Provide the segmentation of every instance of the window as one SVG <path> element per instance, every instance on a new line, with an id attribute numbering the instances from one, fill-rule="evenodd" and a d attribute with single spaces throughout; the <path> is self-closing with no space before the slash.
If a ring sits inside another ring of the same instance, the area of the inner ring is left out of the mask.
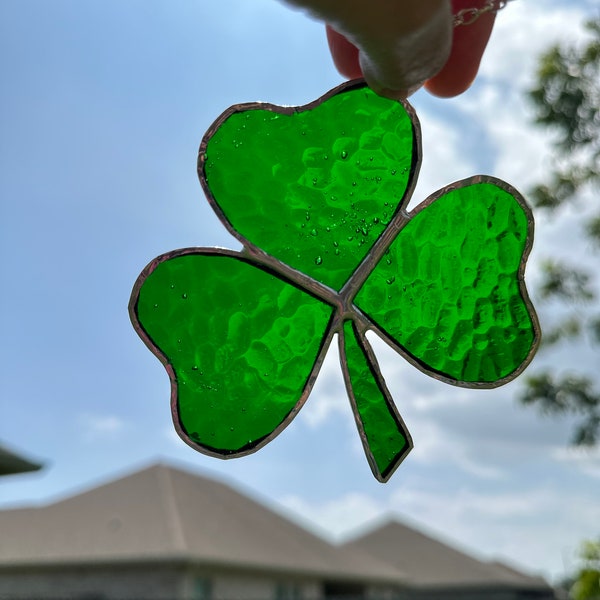
<path id="1" fill-rule="evenodd" d="M 350 598 L 355 599 L 362 598 L 366 598 L 366 591 L 364 585 L 339 582 L 325 582 L 324 587 L 324 592 L 325 598 Z"/>
<path id="2" fill-rule="evenodd" d="M 196 577 L 193 582 L 192 592 L 192 596 L 193 600 L 211 600 L 212 594 L 212 584 L 210 579 L 202 577 Z"/>
<path id="3" fill-rule="evenodd" d="M 303 595 L 302 592 L 302 585 L 295 583 L 278 583 L 276 587 L 276 600 L 302 600 Z"/>

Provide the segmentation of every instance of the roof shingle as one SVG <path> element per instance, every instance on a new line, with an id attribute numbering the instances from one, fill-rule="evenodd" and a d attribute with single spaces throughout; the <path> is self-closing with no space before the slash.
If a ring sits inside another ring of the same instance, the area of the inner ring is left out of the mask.
<path id="1" fill-rule="evenodd" d="M 349 580 L 399 582 L 401 577 L 396 569 L 358 550 L 338 548 L 223 483 L 163 465 L 156 465 L 131 475 L 58 502 L 43 507 L 0 511 L 0 566 L 78 563 L 113 563 L 127 561 L 183 561 L 202 565 L 224 566 L 330 577 Z"/>
<path id="2" fill-rule="evenodd" d="M 405 525 L 392 520 L 345 544 L 346 549 L 361 550 L 394 567 L 406 574 L 406 582 L 412 587 L 458 587 L 489 586 L 527 589 L 532 588 L 549 588 L 543 579 L 527 575 L 498 562 L 489 563 L 480 561 L 458 550 Z"/>

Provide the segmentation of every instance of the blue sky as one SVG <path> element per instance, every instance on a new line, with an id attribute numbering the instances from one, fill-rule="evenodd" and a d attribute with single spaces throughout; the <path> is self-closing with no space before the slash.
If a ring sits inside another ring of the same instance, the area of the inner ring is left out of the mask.
<path id="1" fill-rule="evenodd" d="M 127 306 L 134 279 L 149 260 L 167 250 L 190 246 L 237 246 L 213 214 L 197 182 L 195 167 L 198 144 L 211 122 L 232 103 L 256 100 L 295 105 L 309 102 L 342 81 L 329 62 L 322 26 L 272 0 L 167 1 L 60 1 L 4 0 L 0 5 L 0 173 L 1 325 L 0 440 L 6 445 L 46 464 L 42 473 L 5 478 L 0 486 L 0 505 L 9 506 L 49 501 L 161 459 L 233 481 L 332 539 L 342 539 L 363 524 L 393 513 L 455 542 L 484 558 L 499 557 L 550 577 L 560 577 L 573 566 L 573 552 L 581 538 L 595 534 L 600 517 L 600 452 L 580 453 L 567 449 L 571 423 L 551 421 L 515 405 L 519 380 L 495 391 L 477 392 L 450 388 L 420 373 L 382 345 L 376 347 L 388 383 L 417 446 L 387 485 L 376 483 L 364 459 L 343 386 L 334 346 L 307 404 L 291 426 L 262 451 L 244 459 L 220 461 L 197 454 L 174 435 L 169 409 L 169 381 L 163 368 L 141 342 L 128 321 Z M 593 10 L 591 1 L 511 2 L 501 16 L 477 83 L 459 99 L 441 101 L 419 92 L 413 99 L 423 129 L 424 157 L 415 203 L 449 182 L 481 172 L 501 177 L 524 191 L 549 168 L 548 135 L 529 126 L 530 112 L 522 93 L 531 80 L 536 55 L 548 42 L 580 36 L 579 22 Z M 564 214 L 561 226 L 539 219 L 529 275 L 535 281 L 537 263 L 549 250 L 569 255 L 586 249 L 572 241 L 578 215 Z M 580 344 L 555 355 L 540 356 L 539 363 L 593 367 L 593 354 Z M 540 307 L 542 323 L 552 308 Z"/>

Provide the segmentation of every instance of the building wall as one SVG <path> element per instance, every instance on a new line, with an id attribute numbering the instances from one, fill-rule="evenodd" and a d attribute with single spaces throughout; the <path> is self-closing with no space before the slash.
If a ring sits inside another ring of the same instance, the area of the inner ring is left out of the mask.
<path id="1" fill-rule="evenodd" d="M 366 588 L 366 596 L 367 600 L 412 600 L 408 592 L 408 591 L 397 586 L 372 586 L 372 585 Z"/>
<path id="2" fill-rule="evenodd" d="M 551 589 L 545 590 L 530 591 L 503 589 L 488 589 L 460 590 L 444 589 L 442 588 L 438 590 L 422 591 L 416 591 L 408 595 L 408 600 L 555 600 L 555 594 Z"/>
<path id="3" fill-rule="evenodd" d="M 10 570 L 4 567 L 0 570 L 0 600 L 45 600 L 69 598 L 75 600 L 124 600 L 128 599 L 147 600 L 324 600 L 325 583 L 314 579 L 290 578 L 280 574 L 256 573 L 240 570 L 203 570 L 157 564 L 150 566 L 121 565 L 112 567 L 63 567 L 27 569 L 23 568 Z M 546 593 L 532 594 L 509 590 L 423 590 L 395 589 L 391 587 L 366 585 L 359 594 L 369 600 L 554 600 L 554 594 L 550 589 Z"/>
<path id="4" fill-rule="evenodd" d="M 129 566 L 108 568 L 82 567 L 21 569 L 10 571 L 5 568 L 0 571 L 0 598 L 9 598 L 13 600 L 26 599 L 79 598 L 83 600 L 121 600 L 125 598 L 142 598 L 146 600 L 182 599 L 183 579 L 183 570 L 163 566 L 151 567 L 137 567 Z"/>
<path id="5" fill-rule="evenodd" d="M 187 575 L 185 598 L 191 600 L 322 600 L 322 584 L 316 580 L 289 578 L 284 575 L 264 574 L 254 574 L 248 571 L 224 570 L 193 570 Z"/>
<path id="6" fill-rule="evenodd" d="M 163 566 L 138 567 L 130 565 L 110 567 L 80 567 L 20 569 L 9 570 L 4 567 L 0 572 L 0 600 L 47 600 L 68 598 L 75 600 L 125 600 L 129 598 L 139 600 L 322 600 L 322 585 L 318 580 L 288 578 L 284 575 L 256 574 L 247 571 L 201 570 Z"/>

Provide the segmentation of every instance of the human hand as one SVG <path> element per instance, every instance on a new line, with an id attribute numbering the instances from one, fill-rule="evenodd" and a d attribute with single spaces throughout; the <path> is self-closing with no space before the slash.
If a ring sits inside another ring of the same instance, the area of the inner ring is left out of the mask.
<path id="1" fill-rule="evenodd" d="M 472 24 L 452 28 L 452 15 L 465 8 L 481 8 L 486 4 L 485 0 L 415 0 L 368 0 L 347 0 L 342 3 L 338 0 L 286 0 L 291 3 L 308 8 L 313 15 L 327 22 L 327 36 L 334 63 L 342 75 L 349 78 L 364 77 L 372 89 L 382 95 L 394 98 L 405 98 L 423 85 L 433 94 L 443 97 L 455 96 L 465 91 L 475 79 L 482 56 L 492 31 L 495 16 L 493 12 L 484 13 Z"/>

